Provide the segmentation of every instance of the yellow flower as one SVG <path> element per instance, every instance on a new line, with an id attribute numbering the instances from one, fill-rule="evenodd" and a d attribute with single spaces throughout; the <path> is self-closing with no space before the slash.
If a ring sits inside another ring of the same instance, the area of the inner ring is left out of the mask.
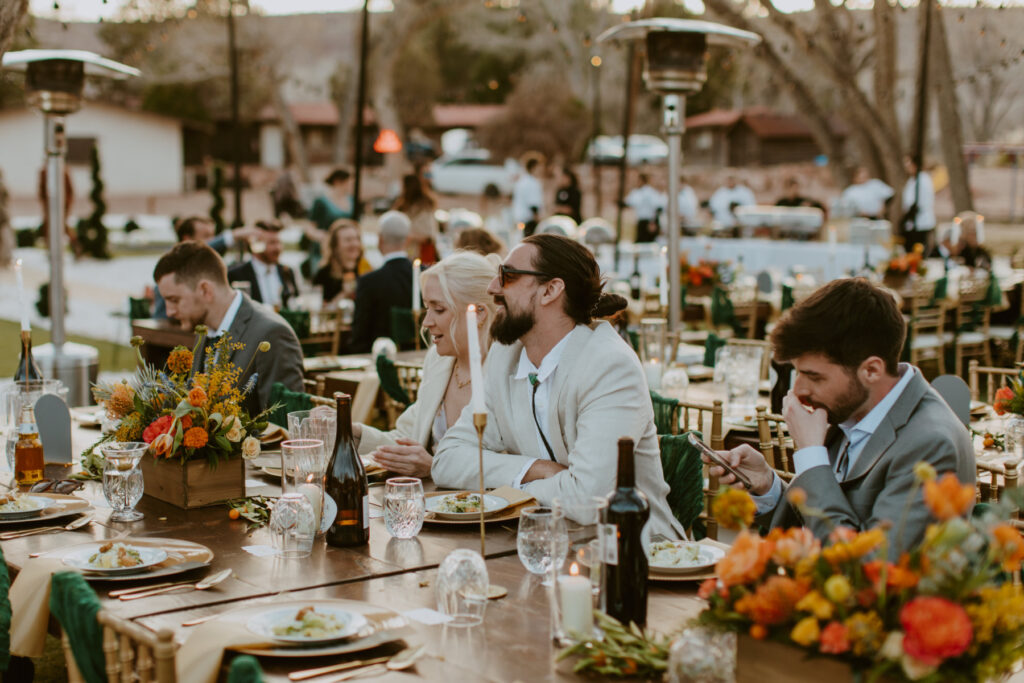
<path id="1" fill-rule="evenodd" d="M 933 466 L 925 461 L 921 461 L 916 463 L 913 469 L 916 479 L 921 482 L 932 481 L 936 478 L 937 474 Z"/>
<path id="2" fill-rule="evenodd" d="M 724 528 L 737 530 L 749 527 L 753 522 L 756 511 L 756 505 L 748 493 L 736 489 L 724 488 L 716 495 L 712 503 L 712 514 Z"/>
<path id="3" fill-rule="evenodd" d="M 822 556 L 833 565 L 848 561 L 858 559 L 867 555 L 886 542 L 885 532 L 879 528 L 874 528 L 854 535 L 847 541 L 840 541 L 822 550 Z"/>
<path id="4" fill-rule="evenodd" d="M 114 418 L 122 417 L 127 415 L 133 411 L 134 407 L 134 390 L 125 381 L 112 386 L 110 397 L 107 402 L 106 407 L 109 415 Z"/>
<path id="5" fill-rule="evenodd" d="M 837 604 L 845 604 L 852 593 L 852 587 L 848 578 L 840 574 L 836 574 L 827 579 L 824 586 L 825 595 L 833 602 Z"/>
<path id="6" fill-rule="evenodd" d="M 143 427 L 138 414 L 131 414 L 123 418 L 118 426 L 115 435 L 115 439 L 122 442 L 133 441 L 139 441 L 141 437 Z"/>
<path id="7" fill-rule="evenodd" d="M 242 456 L 246 459 L 253 459 L 260 455 L 261 449 L 260 441 L 256 437 L 250 436 L 244 439 L 242 443 Z"/>
<path id="8" fill-rule="evenodd" d="M 259 344 L 258 348 L 260 352 L 267 352 L 270 350 L 271 346 L 270 342 L 264 341 Z"/>
<path id="9" fill-rule="evenodd" d="M 856 612 L 844 621 L 853 653 L 857 656 L 872 656 L 882 647 L 885 637 L 885 629 L 884 624 L 878 614 L 872 610 L 868 612 Z"/>
<path id="10" fill-rule="evenodd" d="M 996 634 L 1008 633 L 1024 628 L 1024 589 L 1008 582 L 998 586 L 990 585 L 980 589 L 979 594 L 980 602 L 968 604 L 964 607 L 971 621 L 974 633 L 971 652 L 975 652 L 977 647 L 990 642 Z"/>
<path id="11" fill-rule="evenodd" d="M 827 600 L 817 591 L 811 591 L 800 600 L 796 606 L 797 610 L 812 613 L 817 619 L 826 620 L 831 619 L 834 609 L 833 603 Z"/>
<path id="12" fill-rule="evenodd" d="M 811 646 L 819 640 L 820 634 L 820 630 L 818 621 L 813 615 L 802 619 L 795 625 L 790 634 L 790 638 L 795 642 L 805 647 Z"/>

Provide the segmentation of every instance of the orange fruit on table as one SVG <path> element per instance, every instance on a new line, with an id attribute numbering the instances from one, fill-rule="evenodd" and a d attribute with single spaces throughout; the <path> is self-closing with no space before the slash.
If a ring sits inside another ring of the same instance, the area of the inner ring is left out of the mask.
<path id="1" fill-rule="evenodd" d="M 230 519 L 235 520 L 239 519 L 240 515 L 240 511 L 236 508 L 233 508 L 229 511 L 228 515 Z"/>

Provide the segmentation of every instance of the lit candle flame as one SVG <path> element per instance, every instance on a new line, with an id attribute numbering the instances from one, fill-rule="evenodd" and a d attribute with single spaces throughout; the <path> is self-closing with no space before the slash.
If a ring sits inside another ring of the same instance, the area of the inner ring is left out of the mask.
<path id="1" fill-rule="evenodd" d="M 570 567 L 569 573 L 573 576 L 578 576 L 579 574 L 579 567 L 577 563 L 573 562 Z"/>

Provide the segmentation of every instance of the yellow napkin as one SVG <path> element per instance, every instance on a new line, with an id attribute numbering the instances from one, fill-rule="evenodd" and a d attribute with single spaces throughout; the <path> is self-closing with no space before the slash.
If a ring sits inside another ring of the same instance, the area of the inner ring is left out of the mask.
<path id="1" fill-rule="evenodd" d="M 491 494 L 503 498 L 509 502 L 509 507 L 516 507 L 535 500 L 534 496 L 516 488 L 508 486 L 503 486 L 489 492 Z"/>
<path id="2" fill-rule="evenodd" d="M 199 625 L 191 634 L 178 651 L 176 657 L 177 678 L 181 681 L 191 681 L 197 683 L 215 683 L 219 674 L 224 650 L 234 648 L 265 648 L 273 645 L 264 638 L 248 630 L 245 625 L 240 623 L 215 620 Z"/>
<path id="3" fill-rule="evenodd" d="M 29 560 L 21 569 L 11 586 L 9 594 L 12 610 L 12 619 L 10 633 L 10 649 L 12 655 L 28 657 L 41 657 L 43 653 L 50 615 L 49 609 L 50 583 L 52 574 L 67 569 L 61 560 L 43 557 Z"/>

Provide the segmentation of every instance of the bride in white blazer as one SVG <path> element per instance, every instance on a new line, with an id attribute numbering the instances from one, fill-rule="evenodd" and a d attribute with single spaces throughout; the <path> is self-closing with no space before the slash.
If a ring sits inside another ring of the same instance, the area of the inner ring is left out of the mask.
<path id="1" fill-rule="evenodd" d="M 493 298 L 486 290 L 496 275 L 500 259 L 494 255 L 486 257 L 471 251 L 457 251 L 421 274 L 421 289 L 425 307 L 422 332 L 430 335 L 433 344 L 425 355 L 422 379 L 417 398 L 398 418 L 394 429 L 384 432 L 367 425 L 353 425 L 360 455 L 370 454 L 382 466 L 392 472 L 410 476 L 430 477 L 433 449 L 447 430 L 454 424 L 471 398 L 469 359 L 465 313 L 469 304 L 476 304 L 478 332 L 482 353 L 486 354 L 491 342 L 489 330 L 495 309 Z"/>

